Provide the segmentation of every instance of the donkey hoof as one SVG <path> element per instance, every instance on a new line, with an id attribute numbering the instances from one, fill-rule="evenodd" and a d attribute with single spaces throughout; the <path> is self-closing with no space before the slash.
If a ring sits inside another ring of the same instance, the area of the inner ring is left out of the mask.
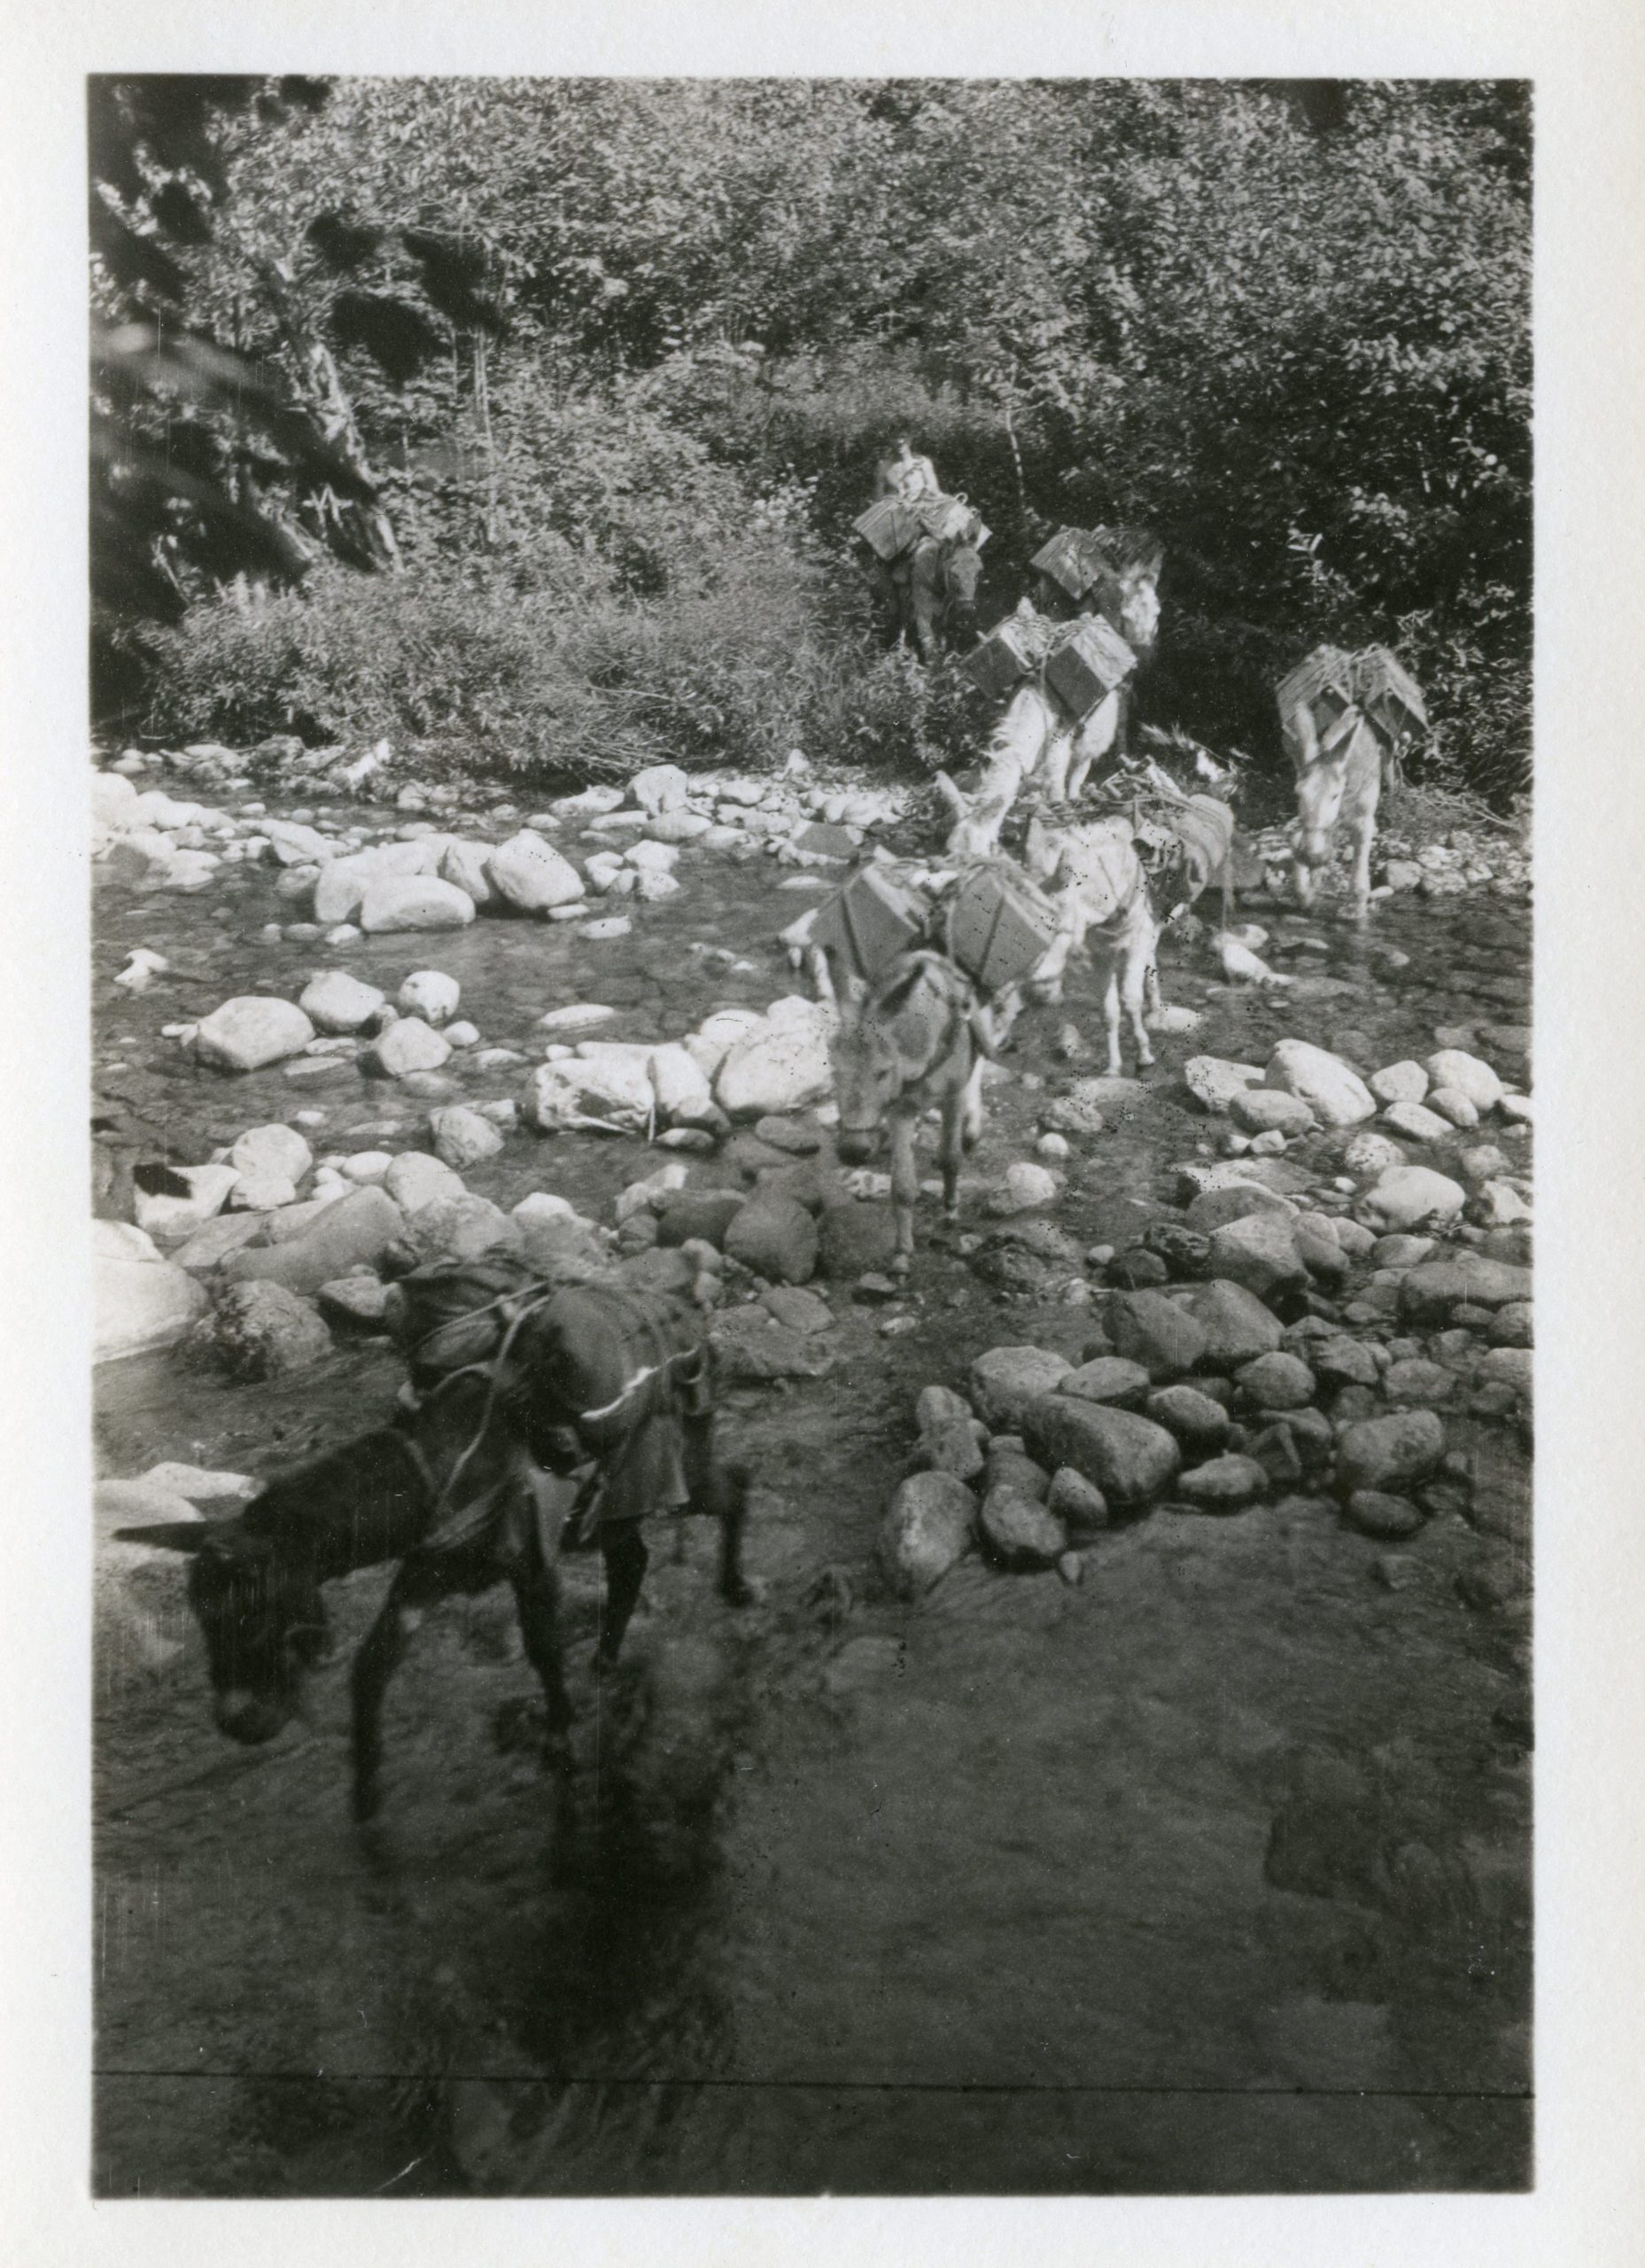
<path id="1" fill-rule="evenodd" d="M 593 1658 L 593 1673 L 596 1680 L 601 1680 L 614 1674 L 618 1665 L 618 1649 L 607 1647 L 601 1643 L 596 1650 Z"/>
<path id="2" fill-rule="evenodd" d="M 912 1255 L 900 1254 L 893 1258 L 889 1264 L 888 1272 L 894 1278 L 900 1279 L 907 1277 L 912 1270 Z"/>
<path id="3" fill-rule="evenodd" d="M 381 1808 L 381 1792 L 376 1781 L 366 1783 L 357 1783 L 353 1790 L 351 1806 L 353 1820 L 356 1825 L 366 1826 L 376 1817 Z"/>
<path id="4" fill-rule="evenodd" d="M 760 1604 L 764 1596 L 762 1588 L 745 1577 L 737 1576 L 726 1579 L 719 1586 L 719 1596 L 726 1604 L 735 1609 L 746 1609 Z"/>

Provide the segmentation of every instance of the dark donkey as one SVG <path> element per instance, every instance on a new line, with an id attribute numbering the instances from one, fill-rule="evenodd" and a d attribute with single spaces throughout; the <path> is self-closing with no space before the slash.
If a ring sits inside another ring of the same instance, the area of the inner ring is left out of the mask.
<path id="1" fill-rule="evenodd" d="M 608 1575 L 596 1664 L 614 1665 L 648 1565 L 639 1520 L 668 1504 L 716 1516 L 721 1526 L 720 1591 L 733 1604 L 751 1597 L 740 1569 L 748 1474 L 713 1459 L 711 1405 L 705 1391 L 682 1405 L 671 1375 L 693 1349 L 706 1362 L 699 1325 L 673 1302 L 640 1300 L 601 1285 L 562 1290 L 529 1319 L 538 1340 L 508 1378 L 489 1363 L 451 1371 L 401 1420 L 281 1473 L 236 1518 L 121 1530 L 124 1538 L 193 1554 L 188 1593 L 205 1636 L 219 1729 L 247 1745 L 268 1741 L 294 1713 L 306 1672 L 330 1649 L 322 1585 L 364 1566 L 399 1561 L 385 1602 L 355 1658 L 352 1674 L 353 1813 L 365 1821 L 378 1809 L 382 1697 L 423 1612 L 446 1596 L 512 1584 L 526 1654 L 544 1687 L 551 1753 L 558 1751 L 572 1713 L 561 1665 L 556 1560 L 567 1511 L 599 1538 Z M 609 1369 L 609 1351 L 631 1348 L 637 1309 L 662 1363 L 628 1361 L 605 1407 L 564 1398 Z M 580 1489 L 550 1479 L 541 1464 L 578 1473 Z M 679 1346 L 670 1355 L 659 1323 L 672 1324 Z"/>

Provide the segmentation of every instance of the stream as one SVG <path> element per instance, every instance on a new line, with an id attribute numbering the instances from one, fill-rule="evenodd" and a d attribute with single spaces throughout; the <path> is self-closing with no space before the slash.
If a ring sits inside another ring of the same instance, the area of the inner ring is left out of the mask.
<path id="1" fill-rule="evenodd" d="M 591 1678 L 598 1561 L 566 1562 L 574 1767 L 551 1779 L 534 1751 L 539 1699 L 504 1590 L 431 1615 L 389 1697 L 384 1809 L 368 1831 L 351 1825 L 346 1798 L 346 1661 L 386 1588 L 384 1568 L 332 1587 L 338 1656 L 314 1676 L 303 1719 L 266 1750 L 237 1751 L 212 1730 L 198 1638 L 147 1682 L 98 1679 L 96 2191 L 106 2196 L 1107 2193 L 1512 2188 L 1530 2180 L 1529 1469 L 1512 1427 L 1447 1414 L 1478 1475 L 1470 1518 L 1435 1518 L 1397 1550 L 1355 1531 L 1324 1498 L 1285 1495 L 1228 1519 L 1156 1511 L 1102 1534 L 1077 1584 L 963 1562 L 916 1608 L 896 1603 L 873 1572 L 874 1535 L 913 1443 L 913 1397 L 992 1345 L 1031 1341 L 1079 1356 L 1091 1313 L 990 1290 L 925 1207 L 904 1336 L 836 1285 L 830 1374 L 730 1392 L 724 1430 L 757 1479 L 748 1561 L 763 1601 L 737 1615 L 714 1599 L 711 1535 L 687 1522 L 660 1544 L 620 1673 Z M 256 989 L 294 998 L 315 968 L 339 966 L 392 994 L 415 967 L 447 970 L 485 1042 L 539 1058 L 544 1011 L 592 999 L 621 1012 L 601 1037 L 657 1041 L 800 987 L 773 937 L 812 898 L 775 888 L 785 869 L 688 848 L 677 897 L 632 906 L 632 934 L 590 944 L 570 926 L 483 919 L 464 931 L 365 937 L 342 950 L 259 934 L 289 914 L 268 866 L 229 867 L 198 897 L 99 890 L 94 958 L 97 1083 L 190 1164 L 252 1125 L 320 1109 L 315 1152 L 415 1146 L 425 1108 L 345 1063 L 299 1091 L 280 1066 L 230 1079 L 200 1068 L 160 1029 Z M 1165 996 L 1202 1016 L 1071 1161 L 1057 1225 L 1098 1243 L 1129 1200 L 1154 1201 L 1208 1132 L 1179 1079 L 1193 1052 L 1258 1062 L 1291 1034 L 1374 1067 L 1475 1034 L 1479 1052 L 1519 1084 L 1531 979 L 1524 903 L 1478 894 L 1379 904 L 1368 927 L 1245 901 L 1290 990 L 1239 990 L 1212 977 L 1204 951 L 1167 944 Z M 385 1341 L 364 1339 L 299 1377 L 231 1386 L 156 1354 L 104 1365 L 97 1377 L 98 1472 L 133 1475 L 166 1458 L 249 1472 L 358 1431 L 391 1401 L 400 1371 Z M 502 1206 L 548 1189 L 596 1219 L 659 1160 L 641 1138 L 517 1132 L 465 1179 Z M 976 1193 L 1032 1148 L 1036 1100 L 1070 1075 L 1055 1049 L 1064 1022 L 1101 1037 L 1093 985 L 1079 975 L 1061 1009 L 1026 1016 L 966 1182 L 965 1228 L 984 1227 Z M 484 1071 L 454 1056 L 465 1101 L 518 1095 L 524 1066 Z M 172 970 L 135 996 L 110 981 L 134 946 L 163 951 Z M 1490 1590 L 1470 1579 L 1484 1550 L 1513 1577 Z"/>

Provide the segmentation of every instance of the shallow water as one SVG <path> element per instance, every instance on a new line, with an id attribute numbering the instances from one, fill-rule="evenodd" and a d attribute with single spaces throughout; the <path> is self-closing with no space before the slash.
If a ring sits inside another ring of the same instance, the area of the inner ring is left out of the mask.
<path id="1" fill-rule="evenodd" d="M 597 1578 L 586 1558 L 567 1563 L 570 1681 L 579 1708 L 574 1772 L 556 1783 L 534 1761 L 535 1696 L 503 1596 L 448 1605 L 423 1629 L 390 1702 L 385 1811 L 365 1836 L 345 1815 L 344 1664 L 385 1581 L 371 1570 L 335 1588 L 340 1656 L 315 1679 L 304 1724 L 263 1751 L 233 1751 L 210 1731 L 198 1651 L 106 1693 L 98 1737 L 98 2188 L 114 2194 L 1106 2191 L 1513 2186 L 1529 2178 L 1529 1828 L 1525 1588 L 1482 1610 L 1456 1588 L 1484 1548 L 1529 1552 L 1525 1459 L 1501 1427 L 1456 1426 L 1486 1474 L 1472 1520 L 1437 1520 L 1393 1550 L 1301 1498 L 1224 1520 L 1155 1512 L 1092 1547 L 1080 1588 L 963 1565 L 915 1612 L 877 1590 L 872 1539 L 911 1444 L 912 1394 L 990 1344 L 1030 1338 L 1078 1353 L 1090 1316 L 997 1301 L 925 1222 L 908 1338 L 840 1297 L 829 1378 L 732 1395 L 726 1428 L 760 1479 L 751 1559 L 765 1603 L 735 1617 L 712 1599 L 710 1538 L 688 1526 L 662 1538 L 623 1674 L 601 1688 L 588 1674 Z M 678 898 L 633 908 L 631 937 L 589 945 L 566 926 L 482 921 L 465 933 L 270 947 L 254 932 L 284 913 L 268 869 L 239 869 L 204 898 L 99 894 L 97 951 L 99 1083 L 154 1123 L 180 1162 L 295 1107 L 326 1109 L 315 1151 L 415 1141 L 424 1108 L 348 1068 L 303 1093 L 278 1068 L 231 1081 L 194 1069 L 158 1032 L 244 989 L 296 994 L 313 968 L 341 965 L 390 990 L 415 967 L 448 969 L 485 1040 L 533 1054 L 536 1018 L 573 998 L 617 1006 L 612 1037 L 678 1037 L 717 1004 L 763 1005 L 794 983 L 771 938 L 809 900 L 772 886 L 780 869 L 686 850 Z M 1205 1012 L 1072 1173 L 1059 1222 L 1093 1239 L 1115 1197 L 1158 1194 L 1160 1169 L 1205 1138 L 1173 1075 L 1191 1052 L 1258 1060 L 1288 1030 L 1377 1063 L 1432 1050 L 1435 1027 L 1523 1024 L 1530 944 L 1522 905 L 1475 898 L 1378 907 L 1367 931 L 1253 905 L 1291 995 L 1231 992 L 1179 953 L 1166 994 Z M 246 1470 L 354 1429 L 393 1392 L 395 1366 L 368 1343 L 314 1379 L 227 1389 L 152 1357 L 105 1368 L 98 1379 L 102 1469 L 134 1473 L 165 1456 Z M 594 1211 L 657 1159 L 636 1138 L 517 1137 L 468 1181 L 505 1204 L 539 1186 Z M 974 1169 L 982 1180 L 1023 1151 L 1059 1024 L 1094 1025 L 1077 987 L 1064 1012 L 1029 1018 Z M 166 951 L 181 974 L 128 1000 L 107 979 L 136 943 Z M 473 1099 L 518 1093 L 524 1068 L 479 1074 L 450 1065 Z M 694 943 L 747 955 L 749 973 L 711 967 Z"/>

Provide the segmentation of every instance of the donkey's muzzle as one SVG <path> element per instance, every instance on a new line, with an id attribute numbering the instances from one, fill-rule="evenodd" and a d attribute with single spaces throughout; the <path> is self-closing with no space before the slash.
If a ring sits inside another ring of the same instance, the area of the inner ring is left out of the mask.
<path id="1" fill-rule="evenodd" d="M 874 1154 L 877 1146 L 878 1129 L 851 1129 L 842 1126 L 838 1130 L 837 1139 L 838 1154 L 846 1163 L 855 1165 L 865 1163 Z"/>
<path id="2" fill-rule="evenodd" d="M 258 1745 L 268 1742 L 282 1728 L 288 1713 L 275 1701 L 240 1688 L 221 1692 L 215 1702 L 214 1717 L 219 1730 L 244 1745 Z"/>

